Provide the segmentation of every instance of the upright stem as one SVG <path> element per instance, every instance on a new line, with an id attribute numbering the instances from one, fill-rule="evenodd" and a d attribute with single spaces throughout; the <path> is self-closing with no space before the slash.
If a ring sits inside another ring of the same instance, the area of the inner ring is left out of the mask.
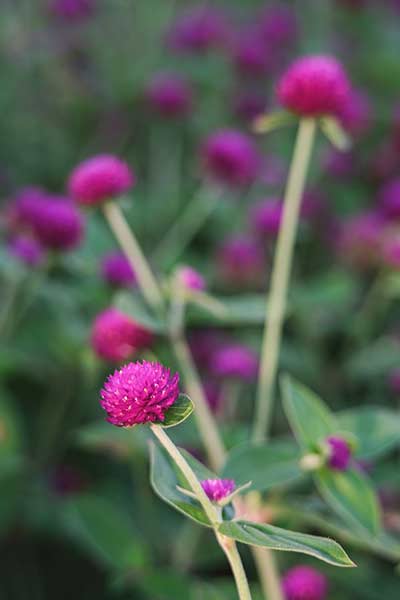
<path id="1" fill-rule="evenodd" d="M 252 553 L 256 564 L 257 570 L 259 576 L 264 597 L 269 600 L 284 600 L 284 598 L 274 554 L 269 549 L 254 546 L 252 549 Z"/>
<path id="2" fill-rule="evenodd" d="M 286 308 L 288 287 L 301 201 L 316 130 L 316 119 L 303 118 L 300 122 L 285 194 L 282 222 L 278 236 L 271 278 L 271 284 L 267 309 L 261 356 L 255 414 L 253 426 L 253 440 L 257 442 L 267 438 L 272 410 L 274 389 L 279 355 L 283 321 Z"/>
<path id="3" fill-rule="evenodd" d="M 163 304 L 163 300 L 161 292 L 157 282 L 139 245 L 134 234 L 128 225 L 122 212 L 117 202 L 113 201 L 103 205 L 103 211 L 106 219 L 132 267 L 137 277 L 138 283 L 144 296 L 150 305 L 158 311 Z"/>
<path id="4" fill-rule="evenodd" d="M 236 543 L 231 539 L 221 535 L 222 534 L 217 534 L 217 538 L 221 547 L 226 555 L 231 567 L 234 576 L 237 589 L 240 600 L 251 600 L 251 595 L 246 575 Z"/>

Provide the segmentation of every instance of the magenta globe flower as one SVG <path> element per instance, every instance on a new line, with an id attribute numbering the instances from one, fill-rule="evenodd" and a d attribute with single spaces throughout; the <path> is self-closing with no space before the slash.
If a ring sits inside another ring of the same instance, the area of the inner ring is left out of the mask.
<path id="1" fill-rule="evenodd" d="M 328 590 L 328 585 L 326 577 L 314 568 L 304 565 L 299 565 L 288 570 L 282 579 L 282 586 L 286 600 L 325 600 Z"/>
<path id="2" fill-rule="evenodd" d="M 351 459 L 352 451 L 350 446 L 348 442 L 343 438 L 339 436 L 329 436 L 326 440 L 327 445 L 329 454 L 328 455 L 328 464 L 330 468 L 334 470 L 343 471 L 347 469 L 350 463 Z"/>
<path id="3" fill-rule="evenodd" d="M 171 73 L 158 73 L 153 78 L 146 90 L 146 97 L 154 110 L 164 117 L 174 117 L 183 116 L 189 112 L 192 106 L 192 90 L 190 86 L 181 76 Z"/>
<path id="4" fill-rule="evenodd" d="M 100 404 L 107 414 L 107 421 L 119 427 L 129 427 L 140 424 L 164 421 L 167 410 L 172 406 L 179 396 L 179 374 L 171 375 L 171 371 L 159 363 L 153 363 L 145 361 L 139 361 L 134 363 L 129 363 L 109 376 L 101 392 Z"/>
<path id="5" fill-rule="evenodd" d="M 217 259 L 219 270 L 223 279 L 229 283 L 238 284 L 252 284 L 263 280 L 263 276 L 265 269 L 265 261 L 264 252 L 258 242 L 251 237 L 241 235 L 227 239 L 221 246 L 218 251 Z"/>
<path id="6" fill-rule="evenodd" d="M 44 259 L 44 251 L 42 246 L 36 239 L 26 235 L 20 234 L 10 240 L 7 247 L 10 254 L 26 265 L 31 267 L 35 267 L 41 264 Z"/>
<path id="7" fill-rule="evenodd" d="M 95 7 L 95 0 L 51 0 L 49 8 L 54 15 L 67 21 L 76 22 L 84 20 L 93 14 Z"/>
<path id="8" fill-rule="evenodd" d="M 236 486 L 235 481 L 231 479 L 208 479 L 200 482 L 203 489 L 208 498 L 213 502 L 218 502 L 222 500 L 231 494 L 235 490 Z"/>
<path id="9" fill-rule="evenodd" d="M 119 252 L 113 252 L 103 256 L 101 263 L 101 274 L 104 280 L 111 286 L 124 288 L 132 286 L 136 281 L 136 276 L 132 268 L 130 263 L 123 253 Z"/>
<path id="10" fill-rule="evenodd" d="M 55 196 L 48 196 L 39 202 L 32 223 L 33 231 L 41 244 L 48 249 L 63 251 L 74 249 L 82 241 L 84 232 L 84 222 L 83 217 L 75 206 L 68 198 Z"/>
<path id="11" fill-rule="evenodd" d="M 389 219 L 400 219 L 400 176 L 387 182 L 383 186 L 379 191 L 378 196 L 378 202 L 384 215 Z"/>
<path id="12" fill-rule="evenodd" d="M 209 6 L 197 6 L 185 12 L 176 20 L 167 36 L 167 40 L 170 47 L 177 51 L 186 51 L 196 53 L 204 52 L 212 48 L 219 47 L 223 45 L 228 34 L 227 24 L 223 13 Z"/>
<path id="13" fill-rule="evenodd" d="M 103 154 L 93 157 L 84 161 L 75 168 L 70 176 L 68 184 L 69 192 L 72 198 L 79 204 L 91 206 L 105 202 L 117 197 L 125 193 L 131 189 L 135 183 L 136 179 L 133 173 L 127 164 L 115 156 Z"/>
<path id="14" fill-rule="evenodd" d="M 178 273 L 178 277 L 180 282 L 183 286 L 185 288 L 192 291 L 204 291 L 206 288 L 206 283 L 204 277 L 194 269 L 188 266 L 184 266 L 179 269 Z"/>
<path id="15" fill-rule="evenodd" d="M 240 379 L 246 381 L 250 381 L 254 380 L 257 374 L 259 361 L 257 354 L 252 350 L 246 346 L 239 344 L 229 344 L 218 349 L 213 353 L 212 366 L 212 370 L 216 376 L 226 378 Z"/>
<path id="16" fill-rule="evenodd" d="M 326 115 L 337 115 L 344 107 L 349 100 L 350 86 L 347 76 L 342 66 L 334 57 L 321 55 L 312 55 L 297 59 L 282 76 L 277 87 L 277 94 L 279 101 L 286 109 L 304 117 L 316 117 Z"/>
<path id="17" fill-rule="evenodd" d="M 260 157 L 257 149 L 251 138 L 238 131 L 226 129 L 217 131 L 206 140 L 202 148 L 202 156 L 204 167 L 210 178 L 222 184 L 234 187 L 250 185 L 255 179 L 259 171 L 260 163 Z"/>
<path id="18" fill-rule="evenodd" d="M 99 357 L 105 360 L 113 362 L 117 362 L 125 360 L 134 354 L 139 350 L 148 347 L 151 343 L 153 339 L 152 333 L 140 324 L 136 323 L 133 319 L 114 308 L 109 308 L 98 314 L 93 323 L 91 335 L 91 344 L 94 351 Z"/>
<path id="19" fill-rule="evenodd" d="M 275 198 L 268 198 L 259 203 L 252 208 L 250 218 L 253 229 L 256 233 L 262 236 L 275 236 L 278 234 L 282 220 L 283 210 L 283 205 L 281 201 Z"/>

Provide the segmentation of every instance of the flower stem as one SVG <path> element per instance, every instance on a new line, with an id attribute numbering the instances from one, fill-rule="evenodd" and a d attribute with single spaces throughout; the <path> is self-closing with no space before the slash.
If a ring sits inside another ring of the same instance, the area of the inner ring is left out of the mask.
<path id="1" fill-rule="evenodd" d="M 253 440 L 258 442 L 267 438 L 270 424 L 273 402 L 273 395 L 277 369 L 284 316 L 286 307 L 289 279 L 292 264 L 293 252 L 303 192 L 316 130 L 316 119 L 304 118 L 300 121 L 284 199 L 284 205 L 282 221 L 277 242 L 271 278 L 271 286 L 268 301 L 261 356 L 255 414 L 253 426 Z"/>
<path id="2" fill-rule="evenodd" d="M 247 578 L 240 555 L 235 542 L 231 539 L 221 535 L 222 534 L 217 534 L 217 538 L 221 547 L 225 553 L 230 564 L 234 576 L 237 589 L 240 600 L 251 600 L 251 595 Z"/>
<path id="3" fill-rule="evenodd" d="M 103 204 L 103 211 L 106 219 L 109 225 L 137 276 L 138 282 L 144 297 L 153 308 L 158 311 L 163 303 L 163 298 L 158 284 L 154 276 L 131 228 L 129 227 L 121 210 L 116 201 Z"/>
<path id="4" fill-rule="evenodd" d="M 279 577 L 275 559 L 273 552 L 267 549 L 258 547 L 252 547 L 252 552 L 256 565 L 264 597 L 271 600 L 284 600 L 284 597 Z"/>

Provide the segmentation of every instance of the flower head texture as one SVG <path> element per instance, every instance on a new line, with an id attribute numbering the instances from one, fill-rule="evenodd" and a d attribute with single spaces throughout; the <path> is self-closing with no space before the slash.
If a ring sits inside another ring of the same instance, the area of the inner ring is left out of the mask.
<path id="1" fill-rule="evenodd" d="M 136 276 L 128 260 L 122 252 L 111 252 L 103 257 L 101 263 L 101 273 L 104 280 L 111 286 L 124 288 L 125 287 L 129 287 L 136 282 Z"/>
<path id="2" fill-rule="evenodd" d="M 251 138 L 238 131 L 230 129 L 216 131 L 206 140 L 202 148 L 202 155 L 204 167 L 211 178 L 223 184 L 234 187 L 246 186 L 252 183 L 255 179 L 259 171 L 260 163 L 260 157 L 258 151 Z"/>
<path id="3" fill-rule="evenodd" d="M 115 156 L 105 154 L 92 157 L 79 164 L 73 171 L 70 176 L 68 184 L 69 192 L 71 196 L 78 204 L 87 205 L 95 205 L 110 200 L 119 196 L 131 189 L 135 182 L 135 176 L 127 164 Z"/>
<path id="4" fill-rule="evenodd" d="M 231 494 L 235 489 L 236 485 L 234 480 L 230 479 L 209 479 L 201 481 L 201 485 L 205 493 L 209 499 L 213 502 L 218 502 L 222 500 Z"/>
<path id="5" fill-rule="evenodd" d="M 229 378 L 241 379 L 245 381 L 251 381 L 256 377 L 258 369 L 258 357 L 255 352 L 246 346 L 239 344 L 230 344 L 217 349 L 213 355 L 212 367 L 215 374 L 220 377 Z"/>
<path id="6" fill-rule="evenodd" d="M 43 246 L 34 238 L 26 235 L 20 234 L 10 240 L 8 244 L 8 252 L 23 263 L 31 267 L 35 267 L 42 263 L 44 256 Z"/>
<path id="7" fill-rule="evenodd" d="M 282 579 L 282 585 L 286 600 L 325 600 L 328 590 L 328 586 L 326 577 L 315 569 L 305 565 L 299 565 L 287 571 Z"/>
<path id="8" fill-rule="evenodd" d="M 180 15 L 173 25 L 167 37 L 169 47 L 176 51 L 199 53 L 204 52 L 213 47 L 217 47 L 223 45 L 227 35 L 227 24 L 224 15 L 219 11 L 209 6 L 198 6 L 186 11 Z"/>
<path id="9" fill-rule="evenodd" d="M 343 471 L 347 469 L 349 465 L 351 458 L 351 449 L 349 443 L 343 438 L 339 436 L 329 436 L 326 440 L 327 445 L 329 450 L 328 460 L 328 464 L 330 468 L 334 470 Z"/>
<path id="10" fill-rule="evenodd" d="M 100 404 L 107 414 L 107 420 L 114 425 L 121 427 L 130 427 L 134 425 L 160 421 L 164 421 L 166 412 L 179 396 L 179 375 L 176 373 L 172 376 L 170 370 L 159 363 L 153 363 L 145 361 L 129 363 L 109 376 L 101 392 Z"/>
<path id="11" fill-rule="evenodd" d="M 341 111 L 348 101 L 350 92 L 350 85 L 346 74 L 342 66 L 334 57 L 321 55 L 304 56 L 295 61 L 284 74 L 278 83 L 277 90 L 277 95 L 281 105 L 300 116 L 313 117 L 324 115 L 336 115 Z"/>
<path id="12" fill-rule="evenodd" d="M 378 202 L 385 217 L 389 219 L 400 219 L 400 177 L 397 177 L 386 182 L 379 191 L 378 196 Z"/>
<path id="13" fill-rule="evenodd" d="M 172 73 L 158 73 L 153 77 L 146 90 L 146 97 L 154 110 L 164 117 L 174 117 L 183 116 L 189 112 L 192 106 L 192 98 L 193 94 L 190 85 L 179 75 Z"/>
<path id="14" fill-rule="evenodd" d="M 125 360 L 131 356 L 137 351 L 150 345 L 153 338 L 152 333 L 144 327 L 135 322 L 133 319 L 114 308 L 109 308 L 98 314 L 93 323 L 91 335 L 91 345 L 96 354 L 102 359 L 113 362 L 117 362 Z"/>
<path id="15" fill-rule="evenodd" d="M 78 246 L 83 239 L 84 229 L 84 221 L 83 217 L 74 204 L 67 198 L 55 196 L 48 196 L 38 203 L 32 224 L 34 233 L 42 245 L 47 248 L 60 251 L 70 250 Z"/>
<path id="16" fill-rule="evenodd" d="M 68 21 L 74 22 L 81 21 L 91 16 L 94 11 L 95 5 L 95 0 L 52 0 L 49 7 L 51 12 L 58 17 Z"/>
<path id="17" fill-rule="evenodd" d="M 181 284 L 187 289 L 193 291 L 204 291 L 206 288 L 206 283 L 204 277 L 197 271 L 191 267 L 185 266 L 179 269 L 178 273 L 178 277 Z"/>
<path id="18" fill-rule="evenodd" d="M 275 236 L 278 234 L 282 219 L 283 205 L 280 200 L 273 198 L 267 198 L 267 199 L 257 204 L 251 211 L 251 221 L 254 231 L 261 236 Z"/>

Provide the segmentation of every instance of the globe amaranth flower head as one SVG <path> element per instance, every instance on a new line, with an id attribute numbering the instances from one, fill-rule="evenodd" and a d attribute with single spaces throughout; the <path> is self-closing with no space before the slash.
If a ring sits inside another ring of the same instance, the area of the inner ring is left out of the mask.
<path id="1" fill-rule="evenodd" d="M 264 251 L 258 242 L 252 237 L 243 235 L 239 235 L 227 239 L 222 244 L 218 250 L 217 259 L 219 270 L 223 279 L 228 282 L 236 285 L 257 283 L 262 279 L 265 268 L 265 264 Z"/>
<path id="2" fill-rule="evenodd" d="M 112 286 L 124 288 L 132 286 L 136 281 L 136 276 L 128 260 L 123 253 L 117 251 L 109 253 L 102 258 L 100 268 L 101 266 L 101 275 L 106 282 Z"/>
<path id="3" fill-rule="evenodd" d="M 126 163 L 113 155 L 104 154 L 95 156 L 84 161 L 77 166 L 70 175 L 68 186 L 70 195 L 78 204 L 87 205 L 95 205 L 115 198 L 125 193 L 131 189 L 135 183 L 136 179 L 132 171 Z"/>
<path id="4" fill-rule="evenodd" d="M 254 231 L 261 236 L 269 235 L 276 236 L 279 231 L 282 219 L 283 209 L 283 204 L 279 199 L 273 198 L 268 198 L 258 203 L 251 209 L 250 219 Z"/>
<path id="5" fill-rule="evenodd" d="M 282 579 L 282 587 L 286 600 L 325 600 L 328 590 L 328 584 L 325 576 L 314 568 L 304 565 L 299 565 L 288 570 L 284 575 Z"/>
<path id="6" fill-rule="evenodd" d="M 260 156 L 253 140 L 246 135 L 238 131 L 231 129 L 226 129 L 217 131 L 208 137 L 202 147 L 201 153 L 204 167 L 208 175 L 217 182 L 233 187 L 250 185 L 255 179 L 259 171 L 260 165 Z"/>
<path id="7" fill-rule="evenodd" d="M 200 482 L 203 489 L 208 498 L 213 502 L 218 502 L 222 500 L 231 494 L 235 490 L 236 486 L 235 481 L 231 479 L 208 479 Z"/>
<path id="8" fill-rule="evenodd" d="M 204 291 L 206 288 L 206 283 L 204 277 L 197 271 L 191 267 L 187 266 L 184 266 L 179 268 L 177 273 L 178 279 L 181 284 L 185 288 L 192 291 Z"/>
<path id="9" fill-rule="evenodd" d="M 196 53 L 204 52 L 211 48 L 219 47 L 223 45 L 228 34 L 228 27 L 226 18 L 222 12 L 210 6 L 197 6 L 181 14 L 174 23 L 167 35 L 167 42 L 170 48 L 176 51 L 184 51 Z"/>
<path id="10" fill-rule="evenodd" d="M 38 202 L 32 224 L 32 228 L 35 235 L 41 244 L 45 247 L 49 249 L 61 251 L 71 250 L 79 245 L 83 238 L 84 232 L 84 221 L 83 217 L 76 207 L 68 198 L 57 196 L 48 196 Z"/>
<path id="11" fill-rule="evenodd" d="M 31 267 L 35 267 L 41 264 L 44 259 L 44 251 L 42 245 L 34 238 L 25 234 L 21 234 L 14 237 L 9 240 L 7 248 L 9 253 L 23 263 Z"/>
<path id="12" fill-rule="evenodd" d="M 100 404 L 107 414 L 107 421 L 119 427 L 130 427 L 135 425 L 161 421 L 165 421 L 165 413 L 172 406 L 179 396 L 179 376 L 176 372 L 173 376 L 169 369 L 159 363 L 143 361 L 129 363 L 109 376 L 101 392 Z"/>
<path id="13" fill-rule="evenodd" d="M 229 344 L 217 349 L 213 354 L 212 369 L 215 375 L 219 377 L 241 379 L 247 381 L 254 380 L 257 374 L 259 361 L 257 355 L 253 350 L 242 344 Z"/>
<path id="14" fill-rule="evenodd" d="M 92 326 L 91 337 L 91 344 L 94 351 L 101 358 L 113 362 L 117 362 L 125 360 L 141 349 L 148 347 L 151 343 L 153 339 L 153 335 L 148 329 L 137 323 L 130 317 L 126 315 L 114 308 L 108 308 L 97 315 Z"/>
<path id="15" fill-rule="evenodd" d="M 400 219 L 400 177 L 396 177 L 383 184 L 378 193 L 378 203 L 384 216 L 388 219 Z"/>
<path id="16" fill-rule="evenodd" d="M 87 18 L 93 14 L 95 7 L 95 0 L 51 0 L 49 7 L 50 11 L 56 16 L 66 20 L 66 21 L 77 22 Z"/>
<path id="17" fill-rule="evenodd" d="M 336 436 L 330 436 L 325 440 L 328 450 L 328 464 L 330 468 L 334 470 L 343 471 L 347 469 L 349 465 L 351 460 L 352 452 L 351 448 L 348 442 L 343 437 L 335 435 Z"/>
<path id="18" fill-rule="evenodd" d="M 333 56 L 317 55 L 312 55 L 297 59 L 282 76 L 277 87 L 277 94 L 279 101 L 284 107 L 300 116 L 309 117 L 317 117 L 323 115 L 336 115 L 341 111 L 348 101 L 350 92 L 350 85 L 346 74 L 341 64 Z"/>
<path id="19" fill-rule="evenodd" d="M 155 75 L 149 83 L 145 92 L 146 97 L 149 102 L 151 107 L 163 117 L 174 117 L 183 116 L 189 112 L 192 106 L 193 96 L 192 89 L 188 82 L 179 75 L 172 73 L 162 72 Z"/>

